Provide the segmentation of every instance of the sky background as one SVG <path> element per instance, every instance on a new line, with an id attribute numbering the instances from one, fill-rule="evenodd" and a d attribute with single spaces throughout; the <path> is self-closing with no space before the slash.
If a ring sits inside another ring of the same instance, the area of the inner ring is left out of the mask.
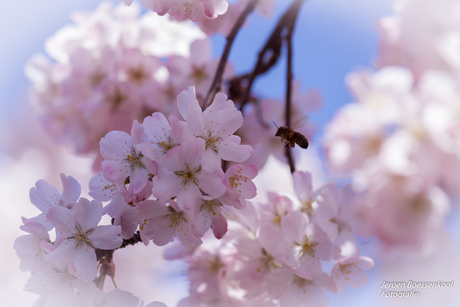
<path id="1" fill-rule="evenodd" d="M 339 107 L 353 100 L 343 82 L 346 74 L 359 69 L 372 69 L 372 64 L 378 52 L 378 35 L 376 25 L 379 18 L 392 13 L 390 0 L 307 0 L 303 5 L 298 18 L 294 38 L 294 77 L 302 81 L 302 89 L 315 88 L 321 92 L 325 104 L 321 110 L 311 115 L 310 119 L 318 125 L 320 137 L 324 126 L 332 117 Z M 44 53 L 44 40 L 70 21 L 69 15 L 74 11 L 94 9 L 100 2 L 95 0 L 24 0 L 4 2 L 0 14 L 0 111 L 0 125 L 3 134 L 14 135 L 18 128 L 9 121 L 15 113 L 21 115 L 27 105 L 27 93 L 30 85 L 23 72 L 24 65 L 34 53 Z M 0 217 L 0 222 L 6 229 L 1 236 L 5 245 L 0 253 L 0 292 L 2 299 L 1 306 L 31 306 L 36 297 L 21 290 L 30 274 L 18 272 L 19 262 L 11 248 L 15 237 L 19 235 L 20 215 L 31 216 L 36 212 L 28 212 L 32 206 L 28 200 L 28 191 L 39 178 L 47 178 L 61 190 L 57 175 L 62 172 L 86 181 L 84 171 L 89 169 L 91 161 L 84 158 L 71 157 L 70 153 L 56 147 L 48 140 L 40 136 L 48 150 L 69 154 L 56 166 L 41 152 L 33 151 L 15 156 L 0 153 L 0 195 L 4 196 L 4 209 Z M 376 262 L 376 268 L 369 273 L 369 283 L 364 289 L 356 290 L 348 288 L 343 295 L 329 295 L 332 306 L 458 306 L 458 295 L 434 290 L 422 294 L 423 300 L 399 301 L 379 298 L 383 281 L 405 281 L 409 280 L 426 281 L 430 279 L 448 281 L 460 276 L 458 244 L 458 227 L 453 226 L 458 222 L 458 211 L 448 221 L 448 227 L 454 236 L 440 238 L 446 248 L 430 258 L 406 257 L 381 253 L 376 242 L 362 241 L 362 255 L 380 257 Z M 161 262 L 161 250 L 152 245 L 147 248 L 140 245 L 116 254 L 115 262 L 129 263 L 117 273 L 120 278 L 119 287 L 144 298 L 147 304 L 154 298 L 171 303 L 186 295 L 187 285 L 183 274 L 184 264 Z M 231 53 L 230 58 L 238 73 L 246 72 L 253 67 L 258 52 L 290 1 L 279 1 L 271 19 L 266 20 L 256 15 L 252 16 L 246 27 L 239 34 Z M 285 86 L 285 64 L 283 59 L 266 77 L 256 80 L 255 91 L 259 94 L 283 99 Z M 213 40 L 215 57 L 220 56 L 225 40 L 220 36 L 215 36 Z M 137 262 L 151 262 L 146 268 L 131 263 L 134 256 Z M 130 276 L 143 276 L 131 283 Z M 88 182 L 80 181 L 83 187 Z"/>

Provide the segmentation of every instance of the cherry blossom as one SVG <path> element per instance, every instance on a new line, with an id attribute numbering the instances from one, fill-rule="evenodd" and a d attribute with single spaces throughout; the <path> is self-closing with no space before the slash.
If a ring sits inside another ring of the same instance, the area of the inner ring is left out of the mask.
<path id="1" fill-rule="evenodd" d="M 170 1 L 162 0 L 141 0 L 142 5 L 146 8 L 154 11 L 161 15 L 168 13 L 173 18 L 179 20 L 184 20 L 189 19 L 196 22 L 200 17 L 205 16 L 208 18 L 214 18 L 225 13 L 229 4 L 224 0 L 187 0 L 189 1 L 179 0 Z M 130 0 L 123 0 L 126 5 L 129 5 L 134 1 Z"/>
<path id="2" fill-rule="evenodd" d="M 176 117 L 173 114 L 168 120 L 162 113 L 156 112 L 144 119 L 143 124 L 144 129 L 149 138 L 149 143 L 141 143 L 136 147 L 143 152 L 141 153 L 152 160 L 157 161 L 172 148 L 179 146 L 183 136 L 183 128 Z"/>
<path id="3" fill-rule="evenodd" d="M 239 280 L 241 287 L 247 291 L 246 297 L 255 297 L 264 292 L 267 286 L 265 282 L 270 274 L 279 269 L 284 265 L 283 257 L 284 251 L 288 248 L 287 244 L 284 240 L 282 230 L 274 225 L 266 224 L 260 228 L 260 232 L 258 238 L 254 240 L 247 237 L 240 237 L 235 240 L 235 244 L 241 257 L 245 258 L 243 262 L 244 264 L 243 268 L 237 272 L 236 277 Z"/>
<path id="4" fill-rule="evenodd" d="M 75 213 L 66 208 L 56 206 L 50 209 L 47 218 L 56 228 L 60 237 L 60 242 L 53 251 L 46 255 L 45 259 L 59 266 L 63 265 L 69 260 L 68 267 L 69 271 L 84 281 L 88 281 L 96 278 L 96 259 L 95 248 L 106 249 L 113 249 L 119 247 L 122 242 L 120 235 L 120 227 L 111 225 L 103 226 L 96 226 L 101 219 L 102 205 L 99 201 L 91 201 L 81 198 L 76 206 Z"/>
<path id="5" fill-rule="evenodd" d="M 363 286 L 367 283 L 367 276 L 363 270 L 369 270 L 374 267 L 374 263 L 371 258 L 365 257 L 353 257 L 341 260 L 337 262 L 331 271 L 331 276 L 334 281 L 337 288 L 336 294 L 340 294 L 343 293 L 347 284 L 353 288 L 359 288 Z"/>
<path id="6" fill-rule="evenodd" d="M 459 68 L 458 55 L 455 54 L 458 49 L 458 38 L 459 28 L 456 22 L 457 18 L 455 11 L 459 8 L 457 1 L 447 0 L 436 2 L 426 0 L 421 1 L 402 1 L 397 7 L 395 15 L 383 19 L 380 23 L 381 32 L 383 33 L 380 56 L 378 63 L 381 66 L 385 66 L 402 64 L 410 68 L 417 78 L 424 72 L 431 69 L 442 70 L 450 72 Z"/>
<path id="7" fill-rule="evenodd" d="M 341 187 L 333 182 L 314 188 L 312 173 L 292 170 L 293 196 L 276 189 L 252 201 L 257 195 L 256 178 L 271 154 L 283 162 L 295 160 L 304 152 L 295 148 L 288 152 L 275 131 L 289 121 L 293 129 L 313 141 L 315 127 L 308 116 L 322 105 L 321 93 L 313 89 L 303 91 L 301 81 L 288 81 L 287 102 L 253 92 L 242 102 L 242 93 L 250 80 L 251 70 L 235 77 L 232 63 L 213 57 L 211 40 L 191 22 L 196 22 L 208 36 L 217 32 L 228 35 L 250 0 L 234 1 L 231 5 L 225 0 L 140 0 L 142 6 L 152 12 L 141 13 L 141 7 L 132 0 L 122 0 L 118 7 L 104 2 L 92 12 L 76 12 L 71 22 L 46 41 L 46 56 L 34 56 L 25 71 L 33 83 L 32 98 L 41 111 L 44 127 L 56 142 L 73 144 L 76 154 L 93 154 L 95 174 L 89 182 L 89 194 L 93 199 L 80 198 L 81 186 L 73 177 L 61 175 L 62 193 L 42 179 L 30 190 L 30 200 L 43 214 L 30 219 L 24 218 L 21 228 L 26 234 L 17 238 L 14 247 L 20 260 L 20 269 L 32 272 L 25 289 L 40 295 L 35 306 L 144 306 L 144 302 L 133 294 L 117 288 L 117 267 L 127 265 L 116 258 L 121 249 L 127 253 L 133 244 L 165 246 L 164 259 L 185 261 L 190 295 L 180 300 L 178 306 L 328 306 L 327 292 L 342 293 L 346 287 L 360 288 L 368 281 L 364 271 L 373 268 L 373 260 L 362 255 L 355 236 L 376 236 L 386 248 L 402 246 L 425 251 L 434 250 L 436 237 L 443 231 L 443 222 L 451 205 L 460 168 L 458 161 L 459 137 L 457 97 L 460 92 L 457 71 L 460 61 L 455 51 L 458 45 L 455 25 L 450 24 L 437 28 L 437 20 L 428 19 L 425 24 L 411 21 L 417 9 L 412 0 L 400 6 L 401 17 L 390 18 L 380 24 L 384 37 L 379 65 L 408 65 L 351 73 L 346 80 L 357 102 L 342 108 L 325 131 L 325 158 L 333 170 L 349 172 L 351 182 Z M 429 39 L 437 42 L 414 58 L 405 57 L 415 49 L 405 44 L 412 41 L 419 47 L 425 43 L 419 34 L 411 40 L 410 29 L 419 24 L 436 29 Z M 259 0 L 254 9 L 267 18 L 273 10 L 274 0 Z M 115 290 L 104 291 L 106 276 L 111 277 Z M 443 0 L 442 11 L 454 7 L 451 0 Z M 282 33 L 288 24 L 283 17 L 280 22 Z M 147 307 L 166 306 L 154 300 Z M 275 47 L 270 62 L 279 58 Z M 254 69 L 268 71 L 272 64 Z M 229 36 L 225 50 L 231 47 L 232 40 Z M 138 261 L 138 257 L 126 257 L 127 261 Z"/>
<path id="8" fill-rule="evenodd" d="M 289 214 L 293 209 L 293 204 L 290 198 L 286 196 L 283 196 L 273 192 L 267 192 L 267 200 L 268 200 L 267 204 L 262 205 L 262 220 L 268 223 L 271 223 L 280 227 L 281 225 L 281 221 L 284 216 Z"/>
<path id="9" fill-rule="evenodd" d="M 159 83 L 158 71 L 165 68 L 158 58 L 172 55 L 189 56 L 190 45 L 195 39 L 204 38 L 204 34 L 195 26 L 190 23 L 169 21 L 153 13 L 140 14 L 140 8 L 134 4 L 130 7 L 119 6 L 115 7 L 105 1 L 93 12 L 78 12 L 73 15 L 73 24 L 68 25 L 47 40 L 45 49 L 51 59 L 41 55 L 34 56 L 26 67 L 26 74 L 34 85 L 32 93 L 33 100 L 40 106 L 43 116 L 43 124 L 47 132 L 58 142 L 73 144 L 78 153 L 96 152 L 101 137 L 112 130 L 129 132 L 134 119 L 141 120 L 146 114 L 169 109 L 176 95 L 170 100 L 161 99 L 154 94 L 164 86 Z M 177 90 L 181 92 L 191 83 Z"/>
<path id="10" fill-rule="evenodd" d="M 14 242 L 14 248 L 18 257 L 21 261 L 20 268 L 23 271 L 31 271 L 31 275 L 44 270 L 47 266 L 47 262 L 45 261 L 43 253 L 41 249 L 41 241 L 51 242 L 49 235 L 45 228 L 42 224 L 24 219 L 24 224 L 20 229 L 30 234 L 18 237 Z"/>
<path id="11" fill-rule="evenodd" d="M 215 171 L 220 168 L 220 160 L 239 162 L 243 162 L 249 158 L 252 148 L 247 145 L 240 145 L 241 139 L 237 136 L 232 134 L 243 124 L 243 118 L 241 112 L 237 110 L 231 100 L 227 100 L 227 95 L 220 93 L 217 94 L 212 104 L 202 112 L 198 103 L 195 97 L 195 91 L 192 86 L 186 91 L 182 92 L 178 97 L 178 108 L 182 116 L 187 122 L 188 128 L 193 135 L 198 138 L 202 138 L 205 142 L 205 149 L 204 158 L 208 161 L 204 167 L 210 171 Z"/>
<path id="12" fill-rule="evenodd" d="M 170 73 L 170 78 L 175 80 L 175 82 L 179 83 L 179 87 L 184 90 L 191 85 L 195 86 L 196 93 L 199 100 L 203 100 L 205 97 L 211 85 L 215 73 L 219 64 L 219 59 L 212 57 L 212 49 L 211 42 L 209 39 L 195 40 L 190 46 L 190 56 L 186 58 L 179 56 L 171 56 L 166 64 L 166 66 Z M 226 80 L 230 79 L 234 75 L 231 63 L 227 63 L 224 70 L 223 79 Z M 224 82 L 222 85 L 224 92 L 226 87 Z"/>
<path id="13" fill-rule="evenodd" d="M 102 296 L 101 292 L 92 281 L 83 281 L 72 274 L 69 271 L 66 267 L 62 267 L 50 265 L 44 270 L 30 277 L 25 287 L 25 290 L 42 295 L 38 301 L 44 306 L 58 306 L 64 304 L 68 304 L 72 305 L 72 301 L 77 306 L 91 306 L 91 303 Z"/>
<path id="14" fill-rule="evenodd" d="M 49 208 L 56 206 L 60 206 L 72 209 L 78 200 L 81 192 L 81 186 L 73 177 L 69 176 L 67 177 L 63 174 L 60 175 L 63 187 L 62 196 L 55 187 L 43 180 L 36 181 L 36 187 L 31 188 L 29 193 L 30 201 L 43 213 L 28 220 L 42 224 L 47 230 L 51 230 L 53 227 L 46 218 Z"/>
<path id="15" fill-rule="evenodd" d="M 169 206 L 162 205 L 156 201 L 147 200 L 138 204 L 137 213 L 139 218 L 148 221 L 140 226 L 142 235 L 151 240 L 158 246 L 162 246 L 174 241 L 174 237 L 177 236 L 182 243 L 193 246 L 201 244 L 203 242 L 193 234 L 187 214 L 182 210 L 178 206 L 174 201 L 169 201 Z"/>
<path id="16" fill-rule="evenodd" d="M 137 144 L 147 141 L 147 136 L 144 132 L 143 127 L 134 121 L 130 137 L 127 133 L 115 131 L 109 133 L 100 141 L 101 153 L 105 159 L 102 163 L 104 177 L 119 186 L 124 185 L 126 178 L 130 177 L 130 186 L 135 194 L 139 193 L 146 185 L 150 174 L 156 174 L 157 167 L 155 163 L 144 157 L 144 155 L 135 148 Z"/>
<path id="17" fill-rule="evenodd" d="M 291 245 L 292 253 L 286 253 L 285 260 L 288 265 L 302 273 L 305 277 L 312 278 L 319 275 L 322 271 L 320 260 L 335 260 L 338 256 L 338 248 L 334 246 L 326 233 L 316 224 L 309 222 L 307 216 L 298 211 L 293 211 L 288 215 L 284 216 L 281 221 L 281 225 L 285 239 Z"/>
<path id="18" fill-rule="evenodd" d="M 203 197 L 212 199 L 221 196 L 225 191 L 225 187 L 220 177 L 216 174 L 210 173 L 204 170 L 202 164 L 205 147 L 205 141 L 199 138 L 195 138 L 182 143 L 181 146 L 173 149 L 168 153 L 169 161 L 164 160 L 163 163 L 165 170 L 164 174 L 159 174 L 158 180 L 154 185 L 152 192 L 154 196 L 158 198 L 161 204 L 164 204 L 177 194 L 177 203 L 180 208 L 187 211 L 197 207 L 201 198 Z"/>
<path id="19" fill-rule="evenodd" d="M 29 192 L 31 202 L 41 211 L 46 214 L 51 207 L 55 206 L 59 206 L 67 208 L 72 209 L 77 202 L 80 196 L 81 191 L 81 187 L 79 183 L 73 177 L 69 176 L 67 177 L 63 174 L 60 175 L 63 187 L 63 191 L 61 195 L 56 188 L 45 181 L 41 180 L 37 181 L 36 186 L 37 187 L 31 188 L 30 193 Z"/>
<path id="20" fill-rule="evenodd" d="M 323 273 L 321 275 L 311 279 L 299 276 L 287 270 L 281 271 L 285 275 L 280 278 L 287 284 L 287 288 L 280 298 L 280 306 L 285 307 L 292 307 L 301 305 L 308 302 L 317 306 L 328 306 L 328 297 L 327 299 L 325 288 L 331 285 L 330 278 L 327 274 Z"/>
<path id="21" fill-rule="evenodd" d="M 151 190 L 152 186 L 150 182 L 136 195 L 132 195 L 132 190 L 125 190 L 124 187 L 119 191 L 114 183 L 109 182 L 104 178 L 102 173 L 99 173 L 90 180 L 90 195 L 95 199 L 101 201 L 106 201 L 110 200 L 110 203 L 105 206 L 102 211 L 102 214 L 107 214 L 114 219 L 112 224 L 121 226 L 121 235 L 123 239 L 128 239 L 132 237 L 133 233 L 137 230 L 138 224 L 135 208 L 135 204 L 146 199 L 151 196 Z"/>

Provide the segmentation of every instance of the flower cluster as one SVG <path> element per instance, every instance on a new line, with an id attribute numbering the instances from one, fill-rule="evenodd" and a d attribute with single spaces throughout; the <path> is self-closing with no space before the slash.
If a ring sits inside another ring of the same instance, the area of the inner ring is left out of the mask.
<path id="1" fill-rule="evenodd" d="M 382 19 L 381 24 L 383 33 L 379 63 L 382 68 L 376 72 L 357 72 L 348 76 L 347 81 L 358 102 L 342 108 L 327 128 L 324 141 L 328 159 L 333 169 L 345 172 L 352 172 L 356 189 L 367 190 L 359 208 L 363 227 L 370 234 L 378 235 L 386 246 L 397 246 L 430 252 L 436 244 L 437 236 L 444 231 L 443 223 L 453 200 L 458 200 L 460 195 L 457 186 L 459 181 L 460 159 L 459 101 L 460 93 L 459 67 L 454 53 L 446 51 L 457 50 L 452 46 L 460 35 L 460 29 L 453 14 L 458 8 L 457 1 L 400 1 L 398 15 Z M 405 65 L 406 67 L 386 66 L 394 64 Z"/>
<path id="2" fill-rule="evenodd" d="M 62 194 L 54 187 L 42 180 L 38 181 L 35 187 L 30 190 L 30 201 L 43 213 L 36 217 L 29 219 L 23 218 L 23 225 L 21 229 L 29 234 L 17 238 L 14 244 L 17 254 L 21 261 L 21 269 L 25 271 L 31 270 L 32 275 L 24 289 L 41 295 L 38 306 L 60 306 L 63 302 L 100 303 L 109 299 L 112 294 L 107 294 L 100 291 L 92 281 L 97 277 L 97 251 L 115 249 L 122 245 L 121 231 L 120 226 L 108 225 L 98 225 L 101 219 L 103 207 L 101 202 L 96 200 L 90 201 L 85 198 L 80 198 L 81 187 L 73 177 L 61 175 L 63 190 Z M 48 231 L 55 229 L 56 236 L 54 242 L 51 242 Z"/>
<path id="3" fill-rule="evenodd" d="M 168 14 L 170 19 L 179 21 L 190 20 L 196 22 L 202 30 L 208 35 L 214 35 L 217 31 L 226 36 L 229 34 L 234 24 L 249 2 L 248 0 L 240 0 L 229 4 L 226 0 L 142 0 L 140 1 L 144 8 L 151 10 L 162 16 Z M 275 0 L 259 0 L 256 4 L 256 9 L 259 14 L 266 18 L 270 16 L 274 8 Z M 131 6 L 134 0 L 121 0 L 126 5 Z"/>
<path id="4" fill-rule="evenodd" d="M 112 7 L 110 3 L 102 3 L 93 13 L 83 12 L 73 14 L 74 23 L 65 27 L 47 40 L 46 51 L 53 61 L 42 55 L 38 55 L 31 59 L 26 68 L 26 73 L 33 83 L 32 98 L 40 108 L 45 129 L 57 142 L 73 144 L 77 154 L 97 153 L 100 138 L 113 130 L 129 133 L 133 120 L 142 121 L 144 117 L 155 112 L 160 112 L 167 116 L 181 116 L 175 102 L 176 97 L 190 86 L 194 86 L 198 101 L 204 100 L 210 87 L 220 59 L 212 57 L 211 43 L 199 29 L 187 22 L 170 21 L 151 12 L 140 15 L 137 5 Z M 253 164 L 260 170 L 265 164 L 269 155 L 273 154 L 283 162 L 287 162 L 283 145 L 276 135 L 276 124 L 282 127 L 285 123 L 284 102 L 270 98 L 262 99 L 252 97 L 243 110 L 245 122 L 237 134 L 256 150 L 248 163 Z M 294 129 L 311 140 L 315 131 L 314 125 L 308 121 L 308 114 L 318 109 L 322 103 L 321 95 L 315 90 L 301 91 L 301 85 L 298 81 L 293 84 L 291 119 Z M 224 70 L 221 91 L 229 95 L 239 108 L 244 104 L 238 96 L 230 95 L 229 86 L 235 77 L 231 63 L 227 63 Z M 227 25 L 226 30 L 209 23 L 210 29 L 228 32 L 234 23 L 219 18 L 231 18 L 226 14 L 210 21 Z M 270 1 L 259 1 L 256 8 L 267 13 L 272 6 Z M 233 15 L 235 20 L 247 4 L 246 0 L 230 6 L 238 6 Z M 101 155 L 97 157 L 93 168 L 100 170 Z M 208 35 L 216 32 L 202 27 Z"/>
<path id="5" fill-rule="evenodd" d="M 228 2 L 224 0 L 142 0 L 141 2 L 144 7 L 152 10 L 162 16 L 168 13 L 173 19 L 182 21 L 188 19 L 192 21 L 196 21 L 203 17 L 211 19 L 223 14 L 227 11 L 228 6 Z M 131 5 L 134 0 L 119 0 L 124 2 L 127 5 Z"/>
<path id="6" fill-rule="evenodd" d="M 243 116 L 225 94 L 219 93 L 209 107 L 202 111 L 196 98 L 194 86 L 178 95 L 178 111 L 184 121 L 180 121 L 174 114 L 167 118 L 161 113 L 157 112 L 145 118 L 142 124 L 134 120 L 130 135 L 121 131 L 112 131 L 100 140 L 100 149 L 104 159 L 101 172 L 92 178 L 89 184 L 93 202 L 80 197 L 81 187 L 74 178 L 62 175 L 63 193 L 41 179 L 30 192 L 31 202 L 43 212 L 39 216 L 24 220 L 23 230 L 30 234 L 17 238 L 15 245 L 23 270 L 31 270 L 32 275 L 25 289 L 42 295 L 40 301 L 46 306 L 55 306 L 65 303 L 82 300 L 90 306 L 111 300 L 110 295 L 99 290 L 96 285 L 107 276 L 114 277 L 114 266 L 109 252 L 121 247 L 123 239 L 132 239 L 140 230 L 140 238 L 147 245 L 151 239 L 156 245 L 163 246 L 177 238 L 189 247 L 202 244 L 201 237 L 211 228 L 216 239 L 221 239 L 227 232 L 227 218 L 232 207 L 239 209 L 246 207 L 246 199 L 256 196 L 256 189 L 252 179 L 258 174 L 254 165 L 232 164 L 225 171 L 221 168 L 223 161 L 241 163 L 248 159 L 252 151 L 250 146 L 240 144 L 241 139 L 233 133 L 242 125 Z M 131 302 L 132 306 L 137 306 L 138 299 L 126 292 L 115 292 L 114 296 L 120 296 Z M 107 213 L 112 218 L 112 225 L 98 226 L 101 217 Z M 56 228 L 56 240 L 52 242 L 47 232 Z M 96 279 L 98 261 L 100 266 L 100 276 Z M 104 201 L 111 202 L 103 208 Z"/>
<path id="7" fill-rule="evenodd" d="M 237 111 L 232 101 L 228 100 L 225 94 L 219 93 L 208 108 L 202 111 L 196 98 L 194 87 L 190 87 L 187 91 L 182 92 L 177 99 L 179 112 L 184 121 L 180 121 L 174 114 L 167 118 L 161 113 L 157 112 L 145 118 L 142 124 L 134 121 L 130 135 L 120 131 L 109 132 L 100 142 L 101 152 L 105 160 L 101 163 L 103 171 L 94 177 L 90 182 L 91 196 L 101 201 L 111 201 L 104 209 L 114 220 L 114 224 L 122 226 L 122 238 L 130 239 L 139 225 L 142 238 L 146 244 L 151 240 L 156 244 L 161 246 L 173 241 L 176 234 L 183 243 L 190 245 L 202 244 L 200 239 L 210 227 L 217 239 L 223 238 L 227 230 L 226 212 L 230 207 L 243 208 L 248 198 L 253 198 L 256 193 L 255 185 L 251 181 L 258 173 L 253 165 L 232 164 L 225 172 L 222 168 L 222 161 L 241 163 L 248 159 L 252 151 L 250 146 L 240 144 L 241 139 L 233 133 L 241 126 L 243 119 L 241 112 Z M 156 200 L 147 199 L 153 195 Z"/>
<path id="8" fill-rule="evenodd" d="M 154 13 L 139 14 L 140 9 L 136 6 L 127 7 L 123 6 L 113 7 L 108 3 L 102 3 L 93 13 L 83 12 L 73 15 L 74 24 L 65 26 L 46 42 L 46 51 L 55 62 L 42 55 L 35 56 L 26 67 L 26 72 L 34 85 L 32 96 L 42 110 L 45 129 L 58 142 L 73 143 L 77 153 L 93 153 L 97 151 L 100 138 L 112 130 L 129 132 L 134 119 L 141 120 L 147 115 L 157 111 L 167 115 L 178 114 L 174 102 L 178 94 L 190 86 L 195 84 L 199 98 L 206 94 L 217 66 L 218 59 L 212 59 L 210 43 L 197 27 L 187 22 L 168 21 Z M 227 66 L 225 78 L 231 74 L 231 65 Z"/>
<path id="9" fill-rule="evenodd" d="M 232 211 L 232 222 L 227 236 L 222 241 L 207 240 L 199 247 L 191 249 L 183 245 L 177 245 L 167 250 L 165 256 L 168 260 L 185 259 L 189 264 L 188 275 L 190 282 L 190 296 L 180 301 L 179 306 L 305 306 L 312 304 L 316 306 L 328 306 L 326 291 L 342 294 L 347 285 L 354 288 L 360 288 L 368 281 L 364 271 L 372 268 L 374 264 L 370 258 L 359 255 L 354 234 L 357 221 L 353 213 L 354 203 L 357 198 L 348 185 L 340 189 L 334 184 L 327 184 L 316 190 L 312 189 L 311 174 L 304 172 L 295 172 L 293 176 L 296 195 L 294 199 L 274 193 L 268 193 L 268 203 L 259 205 L 249 203 L 244 209 Z M 332 267 L 328 273 L 326 266 Z"/>
<path id="10" fill-rule="evenodd" d="M 271 192 L 265 205 L 246 202 L 257 195 L 253 181 L 271 154 L 287 163 L 285 143 L 276 136 L 277 127 L 289 122 L 294 130 L 310 139 L 314 133 L 314 126 L 307 120 L 308 114 L 321 106 L 322 100 L 318 92 L 311 90 L 302 93 L 300 81 L 289 87 L 287 104 L 274 99 L 262 99 L 250 92 L 248 74 L 234 76 L 231 64 L 218 68 L 219 60 L 211 57 L 211 42 L 204 37 L 219 32 L 226 35 L 251 2 L 242 0 L 230 5 L 224 0 L 140 0 L 143 6 L 156 12 L 140 15 L 140 8 L 130 0 L 122 0 L 126 6 L 103 3 L 93 13 L 78 13 L 73 16 L 74 24 L 65 27 L 47 41 L 46 51 L 53 60 L 40 56 L 34 57 L 25 70 L 34 84 L 33 97 L 43 110 L 45 128 L 59 142 L 73 142 L 78 153 L 94 153 L 99 149 L 101 156 L 93 163 L 98 172 L 89 182 L 91 200 L 80 197 L 82 187 L 74 178 L 61 175 L 63 189 L 62 193 L 42 179 L 30 190 L 30 201 L 43 213 L 30 219 L 23 218 L 22 230 L 28 233 L 16 239 L 15 248 L 23 270 L 32 272 L 25 290 L 40 294 L 36 306 L 145 306 L 140 299 L 123 290 L 103 291 L 105 278 L 110 276 L 116 288 L 113 255 L 116 250 L 139 242 L 161 246 L 176 243 L 166 251 L 166 259 L 184 259 L 189 265 L 190 294 L 178 306 L 272 306 L 289 307 L 308 305 L 327 306 L 326 290 L 340 294 L 349 286 L 359 288 L 367 282 L 365 271 L 373 267 L 373 260 L 361 255 L 354 235 L 371 236 L 376 230 L 361 222 L 365 209 L 371 202 L 348 185 L 341 188 L 331 183 L 314 190 L 310 173 L 293 173 L 295 196 L 290 197 Z M 408 240 L 425 225 L 429 231 L 443 218 L 448 201 L 440 188 L 424 180 L 409 180 L 403 184 L 377 185 L 383 189 L 374 191 L 393 203 L 401 199 L 410 206 L 403 214 L 417 223 L 417 228 L 405 221 Z M 270 61 L 263 70 L 268 71 L 275 63 L 284 38 L 287 16 L 280 19 L 279 43 L 273 43 Z M 400 176 L 413 176 L 413 165 L 409 159 L 394 161 L 389 159 L 387 164 L 398 170 Z M 273 7 L 273 0 L 258 0 L 255 9 L 267 16 Z M 412 200 L 412 194 L 392 194 L 389 190 L 402 187 L 420 193 Z M 418 128 L 415 114 L 422 112 L 413 104 L 404 109 Z M 206 109 L 200 103 L 217 88 L 221 90 Z M 380 179 L 367 170 L 358 178 L 367 183 Z M 382 125 L 401 123 L 389 110 Z M 390 93 L 395 96 L 403 95 L 402 84 Z M 417 220 L 409 214 L 410 210 L 423 212 Z M 106 214 L 111 225 L 98 225 Z M 392 226 L 389 218 L 386 225 L 374 223 L 373 228 Z M 162 307 L 164 303 L 152 302 L 146 307 Z M 196 21 L 203 32 L 185 21 Z M 357 161 L 340 160 L 350 164 L 359 164 L 364 158 Z M 441 140 L 442 144 L 454 150 L 449 141 Z M 424 214 L 427 206 L 437 214 Z M 222 79 L 224 83 L 211 86 L 213 81 Z M 156 16 L 169 14 L 172 21 Z M 446 132 L 435 129 L 434 135 Z M 364 151 L 365 159 L 373 157 Z M 406 147 L 404 154 L 414 149 Z"/>

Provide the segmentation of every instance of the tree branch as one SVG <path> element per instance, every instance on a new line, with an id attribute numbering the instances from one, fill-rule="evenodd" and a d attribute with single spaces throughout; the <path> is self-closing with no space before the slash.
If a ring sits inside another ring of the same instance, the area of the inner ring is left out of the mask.
<path id="1" fill-rule="evenodd" d="M 293 29 L 300 7 L 304 0 L 295 0 L 285 13 L 279 20 L 277 25 L 266 42 L 264 46 L 258 55 L 258 59 L 251 73 L 239 77 L 241 80 L 246 79 L 248 83 L 241 99 L 240 111 L 242 110 L 245 104 L 248 102 L 250 95 L 253 83 L 256 77 L 268 71 L 277 62 L 281 52 L 282 40 L 282 32 L 285 27 L 288 27 Z"/>
<path id="2" fill-rule="evenodd" d="M 285 114 L 285 123 L 288 128 L 290 126 L 291 118 L 291 103 L 292 81 L 293 77 L 292 68 L 292 35 L 293 27 L 288 27 L 286 35 L 286 39 L 285 39 L 287 47 L 287 58 L 286 81 L 286 98 L 285 105 L 286 103 Z M 288 146 L 286 151 L 286 155 L 288 160 L 291 173 L 295 172 L 295 166 L 294 161 L 292 155 L 290 146 Z"/>
<path id="3" fill-rule="evenodd" d="M 217 93 L 221 88 L 222 78 L 228 58 L 229 54 L 235 38 L 239 30 L 243 24 L 250 12 L 252 12 L 258 0 L 250 0 L 247 6 L 236 22 L 227 38 L 227 41 L 222 55 L 219 64 L 218 68 L 215 75 L 211 86 L 204 101 L 202 109 L 204 110 L 211 102 L 214 98 Z"/>
<path id="4" fill-rule="evenodd" d="M 292 83 L 293 76 L 292 67 L 292 60 L 293 56 L 292 51 L 292 37 L 295 25 L 296 20 L 298 15 L 298 11 L 303 0 L 299 0 L 294 2 L 293 6 L 298 5 L 296 10 L 294 11 L 291 19 L 287 20 L 286 29 L 286 34 L 285 39 L 287 50 L 287 57 L 286 80 L 286 93 L 285 102 L 286 106 L 285 111 L 285 123 L 288 128 L 291 124 L 291 117 Z M 286 151 L 286 155 L 289 163 L 291 173 L 295 172 L 295 166 L 290 147 L 288 146 Z"/>

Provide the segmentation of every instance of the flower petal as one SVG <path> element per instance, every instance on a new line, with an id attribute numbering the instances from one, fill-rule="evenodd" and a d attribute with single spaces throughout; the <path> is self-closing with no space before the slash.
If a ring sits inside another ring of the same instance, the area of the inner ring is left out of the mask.
<path id="1" fill-rule="evenodd" d="M 90 239 L 94 247 L 97 248 L 107 250 L 115 249 L 121 246 L 123 241 L 120 234 L 121 232 L 121 227 L 112 225 L 103 225 L 95 228 L 93 232 L 89 235 L 89 239 Z"/>

